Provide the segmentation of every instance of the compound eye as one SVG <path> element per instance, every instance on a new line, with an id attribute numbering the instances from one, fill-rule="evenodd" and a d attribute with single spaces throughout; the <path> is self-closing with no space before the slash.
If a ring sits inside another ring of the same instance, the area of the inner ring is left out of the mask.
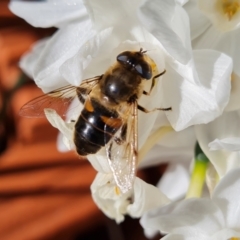
<path id="1" fill-rule="evenodd" d="M 130 52 L 126 51 L 127 52 L 124 52 L 118 55 L 117 57 L 117 61 L 121 63 L 127 63 L 129 60 L 130 56 Z"/>
<path id="2" fill-rule="evenodd" d="M 135 67 L 136 70 L 141 77 L 145 79 L 151 79 L 152 77 L 152 72 L 151 67 L 147 64 L 137 64 Z"/>

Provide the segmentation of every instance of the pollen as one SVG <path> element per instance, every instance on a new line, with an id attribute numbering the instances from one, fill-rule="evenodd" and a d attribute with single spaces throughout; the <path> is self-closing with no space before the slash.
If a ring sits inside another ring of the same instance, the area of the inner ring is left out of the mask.
<path id="1" fill-rule="evenodd" d="M 233 237 L 228 240 L 240 240 L 240 238 Z"/>
<path id="2" fill-rule="evenodd" d="M 118 188 L 116 185 L 115 190 L 116 195 L 120 195 L 120 193 L 121 193 L 119 188 Z"/>
<path id="3" fill-rule="evenodd" d="M 226 15 L 229 21 L 231 21 L 234 16 L 235 15 L 239 12 L 240 8 L 240 1 L 238 0 L 221 0 L 222 3 L 221 4 L 224 15 Z"/>

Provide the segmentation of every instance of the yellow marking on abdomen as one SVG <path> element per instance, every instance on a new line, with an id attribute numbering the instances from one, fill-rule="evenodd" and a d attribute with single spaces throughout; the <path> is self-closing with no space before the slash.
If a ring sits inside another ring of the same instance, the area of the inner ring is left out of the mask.
<path id="1" fill-rule="evenodd" d="M 86 110 L 90 112 L 93 112 L 94 110 L 94 109 L 90 100 L 88 100 L 90 99 L 86 100 L 85 107 Z"/>
<path id="2" fill-rule="evenodd" d="M 103 116 L 101 116 L 101 120 L 107 125 L 110 127 L 115 128 L 119 128 L 121 127 L 123 123 L 121 119 L 119 118 L 114 118 Z"/>

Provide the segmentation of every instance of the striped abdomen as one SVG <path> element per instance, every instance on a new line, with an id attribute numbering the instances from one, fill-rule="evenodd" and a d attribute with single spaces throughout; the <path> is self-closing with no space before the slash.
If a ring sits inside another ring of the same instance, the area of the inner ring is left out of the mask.
<path id="1" fill-rule="evenodd" d="M 75 127 L 74 140 L 76 147 L 76 149 L 79 155 L 84 156 L 90 154 L 95 154 L 101 148 L 106 145 L 106 144 L 112 137 L 122 125 L 122 120 L 118 116 L 117 112 L 110 111 L 100 104 L 97 100 L 91 99 L 87 99 L 83 109 L 79 118 L 76 123 Z"/>

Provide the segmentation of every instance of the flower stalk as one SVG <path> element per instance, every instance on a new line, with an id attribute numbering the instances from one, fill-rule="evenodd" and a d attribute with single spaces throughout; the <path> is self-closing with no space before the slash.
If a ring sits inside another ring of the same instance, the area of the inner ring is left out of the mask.
<path id="1" fill-rule="evenodd" d="M 195 149 L 195 156 L 194 167 L 192 173 L 188 190 L 186 196 L 186 198 L 191 198 L 195 197 L 197 198 L 201 197 L 204 184 L 205 183 L 206 173 L 208 166 L 209 161 L 205 154 L 203 152 L 198 143 L 197 142 Z"/>

